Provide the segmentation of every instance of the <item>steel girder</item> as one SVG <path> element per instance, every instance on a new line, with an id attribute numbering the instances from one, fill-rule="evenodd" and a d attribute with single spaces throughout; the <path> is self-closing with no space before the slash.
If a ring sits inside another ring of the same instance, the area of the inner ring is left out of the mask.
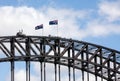
<path id="1" fill-rule="evenodd" d="M 62 38 L 58 37 L 54 37 L 36 36 L 26 36 L 22 37 L 14 36 L 2 36 L 4 37 L 0 37 L 0 49 L 3 55 L 0 58 L 0 62 L 11 62 L 11 72 L 12 78 L 11 76 L 11 81 L 14 81 L 14 62 L 17 61 L 24 61 L 26 62 L 26 66 L 27 76 L 26 81 L 30 81 L 30 61 L 40 61 L 42 66 L 43 61 L 44 62 L 54 63 L 56 68 L 56 64 L 68 66 L 70 71 L 70 67 L 72 67 L 74 69 L 79 69 L 86 72 L 94 74 L 96 77 L 98 76 L 109 81 L 119 81 L 120 77 L 120 52 L 115 50 L 98 45 L 89 43 L 87 42 L 70 39 Z M 83 73 L 82 73 L 83 75 L 85 74 Z M 57 79 L 56 76 L 55 79 Z M 69 74 L 70 77 L 70 72 Z M 45 80 L 45 77 L 44 78 Z"/>

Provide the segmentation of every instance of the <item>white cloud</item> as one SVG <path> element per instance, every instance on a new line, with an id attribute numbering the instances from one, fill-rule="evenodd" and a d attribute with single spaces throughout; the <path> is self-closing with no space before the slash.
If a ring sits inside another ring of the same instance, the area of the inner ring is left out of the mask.
<path id="1" fill-rule="evenodd" d="M 54 81 L 55 77 L 55 69 L 53 68 L 55 68 L 54 64 L 48 63 L 46 63 L 46 77 L 47 81 L 49 80 L 50 81 Z M 68 77 L 68 67 L 64 66 L 59 67 L 61 68 L 61 77 L 62 81 L 66 79 L 66 81 L 67 81 Z M 41 70 L 40 66 L 40 62 L 34 62 L 33 64 L 33 68 L 36 75 L 37 73 L 37 76 L 40 76 L 40 68 Z M 58 72 L 58 64 L 57 66 L 57 74 Z M 44 67 L 44 62 L 43 64 L 43 69 Z M 44 69 L 43 70 L 44 72 Z M 58 79 L 58 78 L 57 77 L 57 79 Z"/>
<path id="2" fill-rule="evenodd" d="M 16 72 L 15 77 L 15 81 L 25 81 L 26 79 L 26 74 L 24 70 L 22 70 L 18 69 L 20 70 Z"/>
<path id="3" fill-rule="evenodd" d="M 82 35 L 80 31 L 82 30 L 79 27 L 78 21 L 77 20 L 85 17 L 87 13 L 84 11 L 77 11 L 70 9 L 59 9 L 51 8 L 39 9 L 35 9 L 31 7 L 27 7 L 25 6 L 14 8 L 16 7 L 8 6 L 3 6 L 5 7 L 0 7 L 0 14 L 1 18 L 0 19 L 1 23 L 0 24 L 0 35 L 15 35 L 16 33 L 19 29 L 23 29 L 25 34 L 30 35 L 39 35 L 41 34 L 41 30 L 35 31 L 34 28 L 35 26 L 43 23 L 45 27 L 44 32 L 45 35 L 51 34 L 54 35 L 56 34 L 56 27 L 50 27 L 48 24 L 49 20 L 58 19 L 59 21 L 59 35 L 63 37 L 67 37 L 78 38 L 76 37 L 82 38 Z M 25 81 L 25 77 L 26 75 L 25 70 L 21 69 L 19 69 L 19 70 L 15 72 L 15 81 Z M 31 81 L 39 81 L 39 78 L 37 78 L 39 73 L 38 70 L 38 64 L 36 64 L 34 69 L 38 71 L 35 71 L 36 75 L 31 75 Z M 48 74 L 46 74 L 50 77 L 51 75 L 51 81 L 54 79 L 54 76 L 50 74 L 53 73 L 54 75 L 54 71 L 51 71 L 52 66 L 50 68 L 48 64 L 48 70 L 50 70 Z M 10 80 L 10 77 L 9 78 Z"/>
<path id="4" fill-rule="evenodd" d="M 102 1 L 102 3 L 100 3 L 99 8 L 99 13 L 107 18 L 108 21 L 111 21 L 120 20 L 120 1 L 118 0 L 113 1 L 105 0 L 107 1 Z"/>
<path id="5" fill-rule="evenodd" d="M 15 71 L 15 76 L 14 77 L 15 81 L 26 81 L 26 71 L 23 69 L 19 69 Z M 32 74 L 30 74 L 30 80 L 33 81 L 40 81 L 40 77 Z M 6 81 L 10 81 L 11 80 L 10 75 L 6 78 Z"/>
<path id="6" fill-rule="evenodd" d="M 98 15 L 95 19 L 93 18 L 89 21 L 86 23 L 86 27 L 83 31 L 82 29 L 81 31 L 83 38 L 90 37 L 97 37 L 104 36 L 104 37 L 109 35 L 120 34 L 120 23 L 118 23 L 120 19 L 120 1 L 118 0 L 108 1 L 110 0 L 102 0 L 100 4 L 99 2 L 98 9 L 99 10 L 94 10 L 97 14 L 98 12 Z"/>
<path id="7" fill-rule="evenodd" d="M 85 30 L 86 34 L 86 38 L 88 36 L 100 37 L 98 36 L 105 36 L 113 34 L 120 34 L 120 26 L 116 24 L 105 22 L 98 20 L 94 20 L 90 22 L 87 24 L 87 29 Z"/>
<path id="8" fill-rule="evenodd" d="M 0 22 L 1 20 L 0 27 L 0 35 L 14 35 L 21 29 L 23 29 L 25 34 L 30 35 L 42 35 L 42 31 L 40 30 L 35 31 L 34 29 L 36 25 L 43 24 L 44 24 L 44 35 L 49 35 L 49 34 L 58 36 L 57 35 L 57 27 L 55 26 L 49 26 L 49 24 L 48 24 L 50 20 L 58 19 L 59 21 L 58 30 L 59 36 L 70 38 L 79 39 L 85 38 L 91 36 L 104 36 L 112 34 L 119 34 L 120 31 L 117 29 L 120 29 L 120 28 L 118 25 L 106 22 L 104 24 L 105 19 L 104 18 L 101 22 L 99 19 L 101 17 L 98 17 L 98 19 L 93 19 L 87 22 L 87 24 L 85 28 L 81 28 L 81 24 L 82 24 L 79 20 L 86 20 L 89 15 L 89 10 L 87 11 L 80 10 L 66 9 L 60 9 L 48 7 L 44 7 L 39 9 L 37 9 L 30 7 L 24 6 L 18 7 L 6 6 L 2 6 L 4 7 L 0 7 L 0 15 L 1 17 Z M 108 5 L 108 1 L 107 3 L 101 3 L 100 10 L 99 10 L 103 15 L 105 14 L 109 15 L 109 18 L 115 18 L 113 19 L 119 18 L 119 15 L 112 15 L 111 11 L 110 13 L 109 11 L 108 13 L 103 10 L 104 8 L 104 4 L 107 4 L 107 8 L 112 8 Z M 116 6 L 115 9 L 118 9 Z M 87 21 L 83 21 L 85 22 Z M 117 28 L 114 28 L 115 27 Z"/>
<path id="9" fill-rule="evenodd" d="M 57 29 L 54 25 L 54 27 L 49 26 L 48 22 L 50 21 L 48 20 L 58 19 L 59 21 L 59 35 L 63 37 L 79 39 L 79 40 L 86 37 L 93 36 L 104 36 L 112 34 L 120 34 L 120 28 L 118 25 L 111 23 L 100 21 L 99 18 L 91 21 L 87 23 L 86 27 L 83 29 L 81 28 L 80 23 L 78 20 L 81 20 L 87 17 L 88 14 L 89 16 L 89 12 L 79 10 L 65 9 L 47 8 L 37 9 L 30 7 L 28 7 L 24 6 L 15 8 L 15 7 L 10 6 L 6 6 L 4 7 L 0 7 L 0 28 L 0 35 L 15 35 L 16 33 L 19 29 L 23 29 L 25 34 L 30 35 L 39 35 L 41 34 L 41 30 L 35 31 L 34 28 L 35 26 L 40 24 L 44 24 L 45 29 L 44 30 L 44 35 L 50 35 L 48 34 L 56 35 L 57 33 Z M 120 19 L 119 11 L 116 10 L 119 10 L 119 6 L 118 4 L 114 3 L 114 4 L 106 2 L 105 3 L 101 3 L 100 10 L 99 10 L 102 15 L 107 15 L 107 19 L 110 21 L 118 20 L 119 17 Z M 15 77 L 15 81 L 24 81 L 25 79 L 25 74 L 26 74 L 24 70 L 19 70 L 18 72 L 17 70 Z M 31 81 L 35 81 L 40 80 L 34 75 L 31 76 Z M 38 72 L 38 64 L 36 64 L 34 68 L 36 73 Z M 110 7 L 113 6 L 112 12 L 113 11 L 116 13 L 112 13 L 111 11 L 108 11 L 112 8 Z M 51 71 L 52 67 L 50 67 L 47 69 Z M 48 74 L 48 75 L 52 75 L 51 74 L 53 71 Z M 54 79 L 52 77 L 52 79 L 51 81 Z M 17 78 L 22 77 L 19 79 Z M 80 81 L 79 78 L 78 81 Z M 116 6 L 114 5 L 116 4 Z"/>
<path id="10" fill-rule="evenodd" d="M 0 22 L 1 20 L 0 27 L 0 33 L 1 31 L 0 35 L 15 35 L 18 30 L 20 29 L 24 29 L 27 34 L 34 34 L 32 33 L 31 33 L 33 29 L 34 32 L 34 26 L 40 22 L 42 21 L 40 19 L 42 18 L 43 20 L 44 17 L 42 13 L 38 13 L 35 9 L 26 7 L 21 7 L 15 8 L 11 6 L 6 6 L 8 7 L 0 7 L 0 15 L 1 17 Z"/>
<path id="11" fill-rule="evenodd" d="M 59 34 L 60 36 L 69 37 L 78 37 L 78 35 L 81 39 L 82 38 L 82 34 L 80 34 L 79 24 L 77 24 L 77 19 L 81 19 L 85 17 L 87 13 L 84 11 L 77 11 L 70 9 L 62 9 L 48 8 L 38 9 L 38 10 L 33 8 L 24 6 L 15 8 L 15 7 L 10 6 L 6 6 L 4 7 L 0 7 L 0 15 L 1 17 L 0 22 L 1 20 L 0 27 L 0 35 L 15 35 L 16 33 L 19 29 L 23 29 L 26 34 L 31 35 L 40 35 L 41 33 L 41 31 L 40 30 L 36 31 L 34 29 L 35 26 L 43 23 L 45 27 L 44 28 L 44 35 L 52 34 L 53 35 L 57 34 L 57 30 L 56 27 L 50 27 L 48 23 L 49 23 L 50 20 L 58 19 L 59 21 Z"/>

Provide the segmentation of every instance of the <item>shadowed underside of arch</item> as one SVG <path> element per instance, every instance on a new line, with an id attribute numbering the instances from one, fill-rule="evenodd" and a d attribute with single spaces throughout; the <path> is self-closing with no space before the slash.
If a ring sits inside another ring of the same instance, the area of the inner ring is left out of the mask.
<path id="1" fill-rule="evenodd" d="M 30 81 L 30 62 L 33 61 L 37 61 L 41 63 L 41 65 L 44 63 L 48 62 L 49 63 L 53 63 L 55 66 L 55 70 L 58 64 L 59 68 L 59 72 L 58 70 L 59 78 L 58 80 L 57 77 L 57 72 L 55 72 L 55 81 L 60 81 L 60 65 L 63 65 L 68 67 L 69 71 L 69 81 L 71 81 L 70 78 L 71 74 L 70 73 L 70 68 L 73 68 L 73 81 L 77 81 L 75 79 L 75 74 L 74 70 L 77 69 L 81 70 L 82 74 L 83 77 L 84 75 L 84 71 L 95 75 L 95 80 L 97 81 L 97 76 L 101 77 L 101 81 L 103 81 L 103 79 L 109 81 L 120 81 L 120 52 L 115 50 L 98 45 L 89 43 L 87 42 L 70 39 L 67 39 L 58 37 L 54 37 L 36 36 L 25 36 L 21 37 L 15 36 L 2 36 L 4 37 L 0 37 L 0 50 L 2 55 L 0 57 L 0 62 L 10 62 L 11 64 L 11 81 L 14 81 L 14 62 L 17 61 L 25 61 L 26 63 L 26 81 Z M 41 77 L 41 81 L 44 81 L 45 81 L 45 75 L 43 75 L 40 76 L 42 77 L 44 76 L 44 80 Z M 81 79 L 84 81 L 84 77 Z"/>

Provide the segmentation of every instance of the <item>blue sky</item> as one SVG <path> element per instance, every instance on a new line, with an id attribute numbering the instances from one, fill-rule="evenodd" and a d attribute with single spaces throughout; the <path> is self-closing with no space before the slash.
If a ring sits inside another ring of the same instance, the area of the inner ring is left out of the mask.
<path id="1" fill-rule="evenodd" d="M 15 8 L 22 7 L 22 6 L 26 6 L 28 8 L 33 8 L 37 10 L 44 8 L 45 8 L 43 13 L 46 13 L 48 8 L 51 8 L 60 10 L 64 9 L 73 10 L 73 12 L 78 11 L 85 11 L 85 17 L 81 19 L 82 18 L 78 18 L 78 22 L 77 19 L 77 17 L 75 23 L 80 24 L 80 28 L 84 29 L 88 26 L 85 26 L 92 21 L 97 21 L 97 23 L 103 23 L 104 25 L 108 24 L 112 24 L 117 23 L 118 25 L 116 26 L 119 26 L 120 25 L 119 20 L 115 20 L 114 22 L 106 22 L 107 21 L 106 19 L 107 15 L 110 16 L 108 15 L 114 12 L 112 12 L 107 14 L 103 13 L 99 13 L 100 7 L 102 4 L 107 3 L 108 3 L 108 5 L 112 3 L 117 4 L 118 0 L 74 0 L 76 1 L 70 0 L 63 0 L 65 1 L 61 0 L 0 0 L 0 7 L 10 6 L 11 8 L 11 6 Z M 118 46 L 119 41 L 120 37 L 119 37 L 120 35 L 115 33 L 112 34 L 112 31 L 110 35 L 110 32 L 109 34 L 104 36 L 105 35 L 96 36 L 98 37 L 90 36 L 82 38 L 82 40 L 84 40 L 90 42 L 99 44 L 105 46 L 118 50 L 120 49 L 120 46 Z M 119 8 L 120 6 L 118 6 L 118 10 Z M 93 27 L 95 26 L 93 25 L 92 25 Z M 77 38 L 78 40 L 79 40 L 79 38 Z M 70 37 L 73 38 L 75 37 Z M 116 6 L 115 8 L 117 8 Z M 104 22 L 102 22 L 103 20 Z M 80 37 L 80 41 L 81 39 Z M 54 16 L 54 13 L 53 14 Z"/>
<path id="2" fill-rule="evenodd" d="M 1 0 L 1 1 L 0 5 L 3 6 L 14 6 L 27 5 L 28 6 L 37 8 L 42 6 L 49 5 L 55 7 L 63 8 L 67 8 L 82 9 L 87 9 L 96 8 L 98 2 L 102 1 L 100 0 L 91 0 L 89 4 L 89 0 L 74 0 L 76 1 L 68 0 L 64 0 L 66 1 L 60 0 L 3 0 L 5 1 Z"/>
<path id="3" fill-rule="evenodd" d="M 120 50 L 120 44 L 119 46 L 120 36 L 120 1 L 118 0 L 0 0 L 0 22 L 0 36 L 5 35 L 14 35 L 21 29 L 23 29 L 25 34 L 30 35 L 41 35 L 41 30 L 37 31 L 34 30 L 35 25 L 44 24 L 44 35 L 50 35 L 48 34 L 55 35 L 56 33 L 56 27 L 52 27 L 48 25 L 48 22 L 51 20 L 58 19 L 59 23 L 59 36 L 68 38 L 72 38 L 77 40 L 81 40 L 93 43 L 107 47 L 118 50 Z"/>
<path id="4" fill-rule="evenodd" d="M 119 1 L 117 0 L 73 0 L 75 1 L 71 0 L 63 0 L 65 1 L 61 0 L 0 0 L 0 5 L 1 7 L 8 6 L 18 7 L 23 6 L 31 7 L 36 9 L 40 9 L 44 7 L 51 7 L 57 9 L 55 8 L 60 9 L 73 9 L 75 12 L 75 10 L 77 11 L 81 10 L 86 11 L 88 11 L 89 14 L 88 14 L 87 18 L 83 19 L 82 20 L 78 19 L 77 23 L 81 25 L 80 29 L 81 28 L 84 28 L 82 29 L 86 28 L 87 23 L 88 23 L 96 19 L 100 19 L 100 21 L 105 20 L 105 16 L 101 16 L 98 12 L 100 4 L 104 3 L 105 1 L 110 3 L 114 3 Z M 92 37 L 89 36 L 89 37 L 82 38 L 86 41 L 99 44 L 105 46 L 118 50 L 120 50 L 120 46 L 118 45 L 120 37 L 120 35 L 118 34 L 113 34 L 115 33 L 111 34 L 110 34 L 106 36 Z M 119 25 L 120 24 L 119 21 L 114 21 L 114 23 L 117 23 Z M 110 22 L 112 23 L 106 22 L 108 24 L 113 24 L 113 22 Z M 73 14 L 71 13 L 70 13 L 71 15 Z M 101 21 L 100 23 L 102 23 Z"/>

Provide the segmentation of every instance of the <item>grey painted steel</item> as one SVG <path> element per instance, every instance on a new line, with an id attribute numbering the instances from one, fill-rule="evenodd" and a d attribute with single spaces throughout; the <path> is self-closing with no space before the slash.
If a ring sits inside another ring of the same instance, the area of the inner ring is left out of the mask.
<path id="1" fill-rule="evenodd" d="M 103 81 L 103 79 L 110 81 L 119 81 L 120 77 L 120 52 L 116 50 L 112 49 L 102 46 L 86 42 L 70 39 L 63 38 L 59 37 L 45 36 L 4 36 L 0 37 L 0 50 L 3 52 L 4 56 L 5 57 L 0 57 L 0 62 L 11 62 L 11 81 L 14 81 L 14 71 L 15 67 L 14 62 L 17 61 L 25 61 L 26 63 L 26 81 L 30 81 L 30 62 L 32 61 L 36 61 L 40 62 L 41 70 L 40 69 L 41 75 L 41 81 L 46 81 L 46 62 L 51 63 L 53 63 L 55 68 L 55 81 L 61 81 L 61 71 L 60 66 L 63 65 L 68 67 L 68 73 L 69 81 L 71 81 L 71 76 L 73 79 L 73 81 L 75 81 L 75 70 L 77 69 L 81 70 L 82 74 L 82 81 L 86 80 L 85 79 L 85 72 L 87 72 L 88 81 L 89 81 L 89 74 L 94 74 L 95 76 L 95 80 L 98 81 L 98 77 L 101 77 L 101 81 Z M 17 50 L 17 54 L 16 52 Z"/>

